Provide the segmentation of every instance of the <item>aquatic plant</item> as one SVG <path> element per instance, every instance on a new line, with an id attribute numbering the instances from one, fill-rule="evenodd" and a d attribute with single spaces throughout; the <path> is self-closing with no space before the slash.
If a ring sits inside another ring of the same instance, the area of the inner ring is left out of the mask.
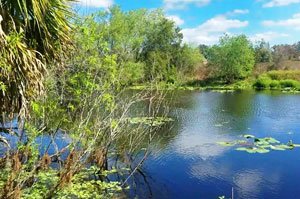
<path id="1" fill-rule="evenodd" d="M 287 150 L 291 150 L 295 148 L 296 147 L 300 147 L 300 144 L 294 144 L 291 139 L 287 144 L 283 144 L 279 141 L 274 138 L 270 137 L 260 138 L 255 137 L 254 135 L 247 134 L 242 137 L 246 139 L 244 140 L 236 140 L 228 142 L 217 142 L 219 145 L 227 147 L 236 147 L 235 150 L 240 151 L 244 151 L 248 153 L 267 153 L 271 151 L 272 150 L 282 151 Z"/>

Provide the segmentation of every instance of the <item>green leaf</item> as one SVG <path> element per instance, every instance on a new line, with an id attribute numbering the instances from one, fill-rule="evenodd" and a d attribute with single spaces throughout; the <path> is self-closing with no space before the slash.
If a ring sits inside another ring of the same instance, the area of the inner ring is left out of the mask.
<path id="1" fill-rule="evenodd" d="M 228 147 L 233 146 L 236 144 L 233 142 L 218 142 L 216 143 L 222 146 L 227 146 Z"/>
<path id="2" fill-rule="evenodd" d="M 248 134 L 244 135 L 243 137 L 248 139 L 253 138 L 255 138 L 255 136 Z"/>
<path id="3" fill-rule="evenodd" d="M 274 150 L 282 151 L 287 150 L 281 147 L 279 147 L 275 145 L 276 146 L 271 145 L 270 147 L 273 151 Z"/>

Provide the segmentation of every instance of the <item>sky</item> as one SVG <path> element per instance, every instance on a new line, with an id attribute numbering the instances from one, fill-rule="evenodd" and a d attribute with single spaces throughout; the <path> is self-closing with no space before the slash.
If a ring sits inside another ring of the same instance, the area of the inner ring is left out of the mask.
<path id="1" fill-rule="evenodd" d="M 254 42 L 263 39 L 272 45 L 279 44 L 293 44 L 300 40 L 300 0 L 79 0 L 75 7 L 82 12 L 93 12 L 102 9 L 106 9 L 111 6 L 118 5 L 125 11 L 143 8 L 152 9 L 160 8 L 163 9 L 167 17 L 175 22 L 182 30 L 184 37 L 184 41 L 193 45 L 205 44 L 210 45 L 216 44 L 221 36 L 226 33 L 230 35 L 245 34 Z"/>

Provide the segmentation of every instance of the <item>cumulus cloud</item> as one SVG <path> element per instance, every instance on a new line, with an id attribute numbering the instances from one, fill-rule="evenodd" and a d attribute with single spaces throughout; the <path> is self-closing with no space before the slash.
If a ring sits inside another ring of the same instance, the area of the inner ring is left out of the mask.
<path id="1" fill-rule="evenodd" d="M 268 42 L 270 42 L 278 38 L 286 37 L 290 37 L 289 36 L 288 34 L 275 32 L 270 31 L 268 32 L 258 33 L 250 37 L 250 38 L 253 42 L 257 41 L 261 41 L 259 40 L 263 39 Z"/>
<path id="2" fill-rule="evenodd" d="M 112 0 L 78 0 L 76 3 L 79 5 L 83 6 L 92 7 L 103 8 L 107 8 L 113 5 L 114 3 L 114 1 Z"/>
<path id="3" fill-rule="evenodd" d="M 300 30 L 300 13 L 299 13 L 292 15 L 292 18 L 284 20 L 272 21 L 274 20 L 267 20 L 262 22 L 263 25 L 269 27 L 273 27 L 277 26 L 282 27 L 294 28 L 295 29 Z"/>
<path id="4" fill-rule="evenodd" d="M 263 3 L 263 7 L 267 7 L 265 8 L 272 7 L 276 7 L 285 6 L 296 3 L 300 3 L 300 0 L 272 0 L 268 2 L 264 4 Z"/>
<path id="5" fill-rule="evenodd" d="M 211 0 L 164 0 L 164 8 L 168 10 L 175 9 L 183 9 L 187 8 L 187 6 L 191 4 L 199 7 L 204 6 L 210 3 Z"/>
<path id="6" fill-rule="evenodd" d="M 234 29 L 242 28 L 248 26 L 249 22 L 247 21 L 241 21 L 237 19 L 230 19 L 226 16 L 225 15 L 221 15 L 215 17 L 208 20 L 202 24 L 195 28 L 191 28 L 183 29 L 182 32 L 183 33 L 185 42 L 189 43 L 198 44 L 205 44 L 210 45 L 216 43 L 221 35 L 228 32 L 229 30 Z"/>
<path id="7" fill-rule="evenodd" d="M 179 17 L 180 16 L 172 15 L 168 15 L 167 18 L 175 22 L 177 26 L 178 24 L 178 26 L 184 24 L 184 20 Z"/>

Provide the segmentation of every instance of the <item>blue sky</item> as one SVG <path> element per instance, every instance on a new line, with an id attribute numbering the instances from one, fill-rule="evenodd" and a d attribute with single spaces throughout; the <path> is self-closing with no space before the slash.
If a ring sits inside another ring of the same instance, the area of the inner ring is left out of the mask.
<path id="1" fill-rule="evenodd" d="M 214 44 L 218 42 L 218 38 L 225 33 L 230 34 L 245 34 L 253 41 L 264 39 L 272 44 L 293 43 L 300 41 L 300 0 L 79 0 L 79 7 L 82 13 L 87 13 L 107 8 L 115 4 L 120 5 L 124 11 L 142 8 L 154 9 L 157 8 L 162 8 L 168 17 L 176 22 L 182 28 L 182 32 L 184 36 L 184 41 L 195 45 L 202 44 Z"/>

